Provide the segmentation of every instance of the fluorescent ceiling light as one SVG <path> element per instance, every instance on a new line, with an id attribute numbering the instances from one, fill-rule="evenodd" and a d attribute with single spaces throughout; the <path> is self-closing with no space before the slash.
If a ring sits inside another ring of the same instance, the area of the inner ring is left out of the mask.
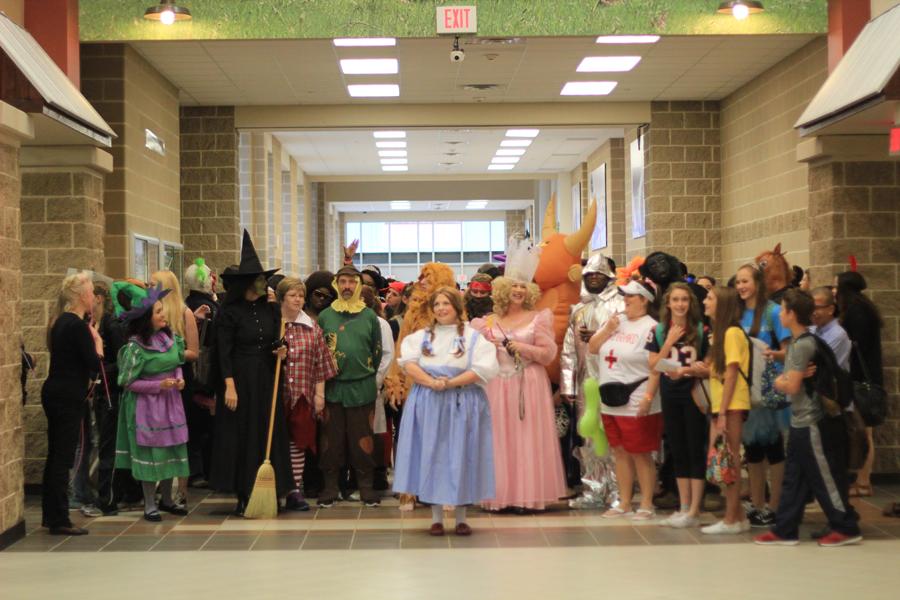
<path id="1" fill-rule="evenodd" d="M 511 129 L 506 131 L 506 137 L 514 137 L 534 138 L 539 134 L 540 130 L 538 129 Z"/>
<path id="2" fill-rule="evenodd" d="M 382 170 L 385 172 L 404 172 L 408 171 L 408 166 L 382 166 Z"/>
<path id="3" fill-rule="evenodd" d="M 484 209 L 487 205 L 489 201 L 483 200 L 479 200 L 475 201 L 469 201 L 466 206 L 466 209 Z"/>
<path id="4" fill-rule="evenodd" d="M 391 201 L 390 203 L 391 209 L 398 210 L 410 209 L 412 204 L 408 201 Z"/>
<path id="5" fill-rule="evenodd" d="M 661 37 L 657 35 L 623 35 L 619 36 L 599 36 L 594 43 L 601 44 L 645 44 L 656 43 Z"/>
<path id="6" fill-rule="evenodd" d="M 348 92 L 351 97 L 396 97 L 400 95 L 399 84 L 352 84 L 347 86 Z"/>
<path id="7" fill-rule="evenodd" d="M 406 165 L 409 159 L 405 158 L 382 158 L 380 162 L 383 165 Z"/>
<path id="8" fill-rule="evenodd" d="M 407 147 L 407 143 L 404 141 L 376 141 L 376 147 L 382 149 L 391 149 L 389 148 L 398 149 L 403 149 Z"/>
<path id="9" fill-rule="evenodd" d="M 626 72 L 632 70 L 641 60 L 641 56 L 590 56 L 584 58 L 577 68 L 577 72 Z"/>
<path id="10" fill-rule="evenodd" d="M 525 154 L 526 150 L 523 148 L 501 148 L 496 151 L 496 156 L 521 156 Z"/>
<path id="11" fill-rule="evenodd" d="M 505 140 L 501 141 L 501 147 L 517 147 L 521 148 L 528 147 L 533 141 L 529 139 L 514 139 L 512 140 Z"/>
<path id="12" fill-rule="evenodd" d="M 610 81 L 577 81 L 575 82 L 567 82 L 560 93 L 563 96 L 580 96 L 607 95 L 613 91 L 618 82 Z"/>
<path id="13" fill-rule="evenodd" d="M 362 47 L 385 46 L 396 46 L 396 38 L 338 38 L 333 40 L 334 45 L 340 47 Z"/>
<path id="14" fill-rule="evenodd" d="M 383 158 L 400 157 L 407 157 L 407 150 L 378 150 L 379 157 Z"/>
<path id="15" fill-rule="evenodd" d="M 387 74 L 397 74 L 399 71 L 399 61 L 394 58 L 379 58 L 375 59 L 344 59 L 340 60 L 340 65 L 342 72 L 346 75 L 364 75 Z"/>
<path id="16" fill-rule="evenodd" d="M 406 131 L 373 131 L 373 137 L 377 139 L 406 139 Z"/>
<path id="17" fill-rule="evenodd" d="M 495 156 L 492 160 L 492 164 L 516 164 L 521 158 L 517 157 Z"/>
<path id="18" fill-rule="evenodd" d="M 491 164 L 486 168 L 489 170 L 511 170 L 516 166 L 509 164 Z"/>

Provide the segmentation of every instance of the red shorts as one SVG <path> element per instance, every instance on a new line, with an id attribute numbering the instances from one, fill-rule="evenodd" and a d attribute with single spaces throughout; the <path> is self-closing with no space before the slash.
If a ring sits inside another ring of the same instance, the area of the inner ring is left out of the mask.
<path id="1" fill-rule="evenodd" d="M 602 421 L 610 447 L 624 447 L 625 451 L 632 454 L 646 453 L 658 451 L 663 428 L 663 422 L 662 413 L 656 413 L 642 417 L 617 416 L 602 414 Z"/>

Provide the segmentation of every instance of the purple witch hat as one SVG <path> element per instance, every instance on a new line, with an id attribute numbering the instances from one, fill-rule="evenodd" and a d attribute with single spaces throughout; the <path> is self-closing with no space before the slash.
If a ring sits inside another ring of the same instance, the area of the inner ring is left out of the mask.
<path id="1" fill-rule="evenodd" d="M 121 320 L 128 322 L 140 318 L 150 311 L 157 301 L 162 300 L 172 289 L 163 289 L 160 283 L 154 288 L 148 289 L 146 298 L 140 299 L 137 305 L 133 305 L 131 309 L 122 313 Z"/>

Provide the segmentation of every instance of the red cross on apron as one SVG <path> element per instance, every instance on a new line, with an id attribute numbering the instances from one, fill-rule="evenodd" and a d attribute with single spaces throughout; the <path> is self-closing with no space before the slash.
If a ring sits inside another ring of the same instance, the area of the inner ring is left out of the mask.
<path id="1" fill-rule="evenodd" d="M 603 360 L 607 361 L 609 364 L 609 369 L 612 369 L 614 365 L 618 360 L 618 358 L 614 356 L 614 350 L 612 349 L 611 348 L 609 353 Z"/>

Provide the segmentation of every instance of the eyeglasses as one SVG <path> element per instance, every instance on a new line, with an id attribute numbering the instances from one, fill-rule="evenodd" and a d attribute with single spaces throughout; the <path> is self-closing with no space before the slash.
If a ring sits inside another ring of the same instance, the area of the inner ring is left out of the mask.
<path id="1" fill-rule="evenodd" d="M 313 292 L 313 296 L 315 296 L 320 299 L 329 299 L 334 297 L 332 294 L 318 290 L 314 290 Z"/>

